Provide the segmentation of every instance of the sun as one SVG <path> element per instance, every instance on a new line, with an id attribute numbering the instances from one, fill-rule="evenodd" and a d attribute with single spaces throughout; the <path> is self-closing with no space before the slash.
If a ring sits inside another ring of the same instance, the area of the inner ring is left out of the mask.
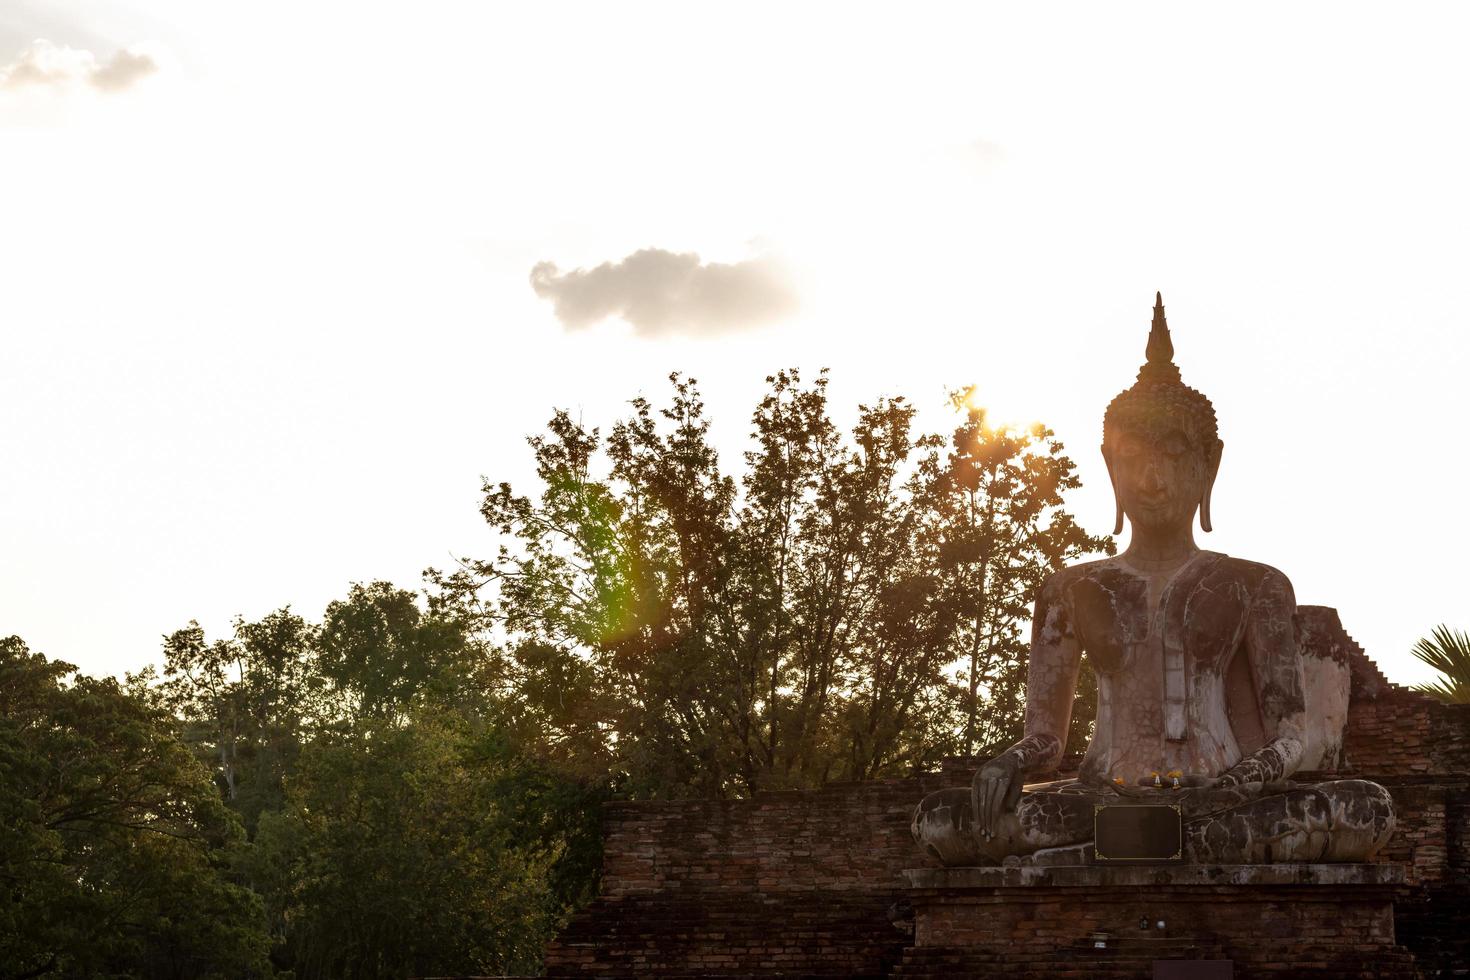
<path id="1" fill-rule="evenodd" d="M 955 405 L 957 409 L 977 414 L 980 418 L 980 423 L 986 430 L 1001 434 L 1012 433 L 1018 435 L 1035 433 L 1040 424 L 1034 420 L 1004 414 L 985 404 L 981 400 L 976 386 L 971 386 L 955 399 Z"/>

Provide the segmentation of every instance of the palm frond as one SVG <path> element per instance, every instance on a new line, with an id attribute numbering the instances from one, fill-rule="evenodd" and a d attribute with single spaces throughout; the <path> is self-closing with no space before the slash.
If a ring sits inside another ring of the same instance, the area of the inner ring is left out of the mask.
<path id="1" fill-rule="evenodd" d="M 1413 689 L 1450 703 L 1470 703 L 1470 633 L 1451 629 L 1442 624 L 1433 630 L 1430 637 L 1420 639 L 1411 650 L 1415 657 L 1439 672 L 1443 676 L 1436 681 L 1415 685 Z"/>

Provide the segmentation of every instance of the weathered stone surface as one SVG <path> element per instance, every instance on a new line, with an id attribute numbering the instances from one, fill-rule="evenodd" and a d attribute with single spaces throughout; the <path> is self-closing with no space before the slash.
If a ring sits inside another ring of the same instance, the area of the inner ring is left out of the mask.
<path id="1" fill-rule="evenodd" d="M 1384 845 L 1393 827 L 1392 800 L 1383 788 L 1359 779 L 1313 786 L 1286 782 L 1301 768 L 1339 764 L 1351 679 L 1344 636 L 1331 609 L 1298 609 L 1289 580 L 1273 567 L 1198 549 L 1191 531 L 1195 516 L 1210 531 L 1210 496 L 1222 451 L 1212 406 L 1205 396 L 1182 384 L 1159 297 L 1139 381 L 1116 398 L 1105 413 L 1103 452 L 1115 491 L 1120 532 L 1125 514 L 1133 528 L 1129 546 L 1120 556 L 1062 569 L 1042 585 L 1036 601 L 1028 673 L 1024 738 L 978 770 L 968 800 L 953 790 L 926 798 L 915 811 L 912 835 L 930 857 L 946 865 L 993 864 L 1028 854 L 1045 863 L 1087 859 L 1094 806 L 1125 802 L 1152 784 L 1174 788 L 1186 814 L 1189 860 L 1221 862 L 1365 860 Z M 1080 663 L 1085 655 L 1097 677 L 1098 705 L 1094 731 L 1077 779 L 1044 786 L 1024 786 L 1026 776 L 1056 766 L 1069 725 Z"/>
<path id="2" fill-rule="evenodd" d="M 1304 679 L 1305 713 L 1308 720 L 1307 735 L 1300 769 L 1333 771 L 1342 767 L 1345 730 L 1351 694 L 1351 677 L 1350 654 L 1355 645 L 1344 631 L 1335 608 L 1298 604 L 1295 618 Z"/>
<path id="3" fill-rule="evenodd" d="M 1153 868 L 1139 866 L 1117 867 L 1106 866 L 921 868 L 905 870 L 904 876 L 911 888 L 949 890 L 1040 887 L 1141 888 L 1200 886 L 1340 886 L 1363 885 L 1399 886 L 1407 883 L 1407 873 L 1402 866 L 1382 863 L 1356 864 L 1289 864 L 1219 865 L 1200 864 Z"/>

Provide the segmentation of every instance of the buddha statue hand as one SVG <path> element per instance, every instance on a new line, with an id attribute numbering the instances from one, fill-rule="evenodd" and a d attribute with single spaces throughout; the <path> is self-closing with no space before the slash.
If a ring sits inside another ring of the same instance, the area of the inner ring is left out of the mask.
<path id="1" fill-rule="evenodd" d="M 972 782 L 971 793 L 972 815 L 976 832 L 987 841 L 999 832 L 1002 815 L 1015 810 L 1021 795 L 1026 772 L 1054 764 L 1061 754 L 1061 741 L 1052 735 L 1033 735 L 1022 740 L 988 762 L 978 770 Z"/>
<path id="2" fill-rule="evenodd" d="M 1008 751 L 993 759 L 978 770 L 971 785 L 972 805 L 977 832 L 987 840 L 994 836 L 1002 813 L 1015 808 L 1019 798 L 1024 780 L 1021 762 L 1017 756 Z"/>

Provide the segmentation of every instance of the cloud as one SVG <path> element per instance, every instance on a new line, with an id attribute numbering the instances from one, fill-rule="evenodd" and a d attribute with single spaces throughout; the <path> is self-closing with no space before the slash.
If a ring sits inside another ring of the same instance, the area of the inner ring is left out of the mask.
<path id="1" fill-rule="evenodd" d="M 110 92 L 121 91 L 158 70 L 158 63 L 147 53 L 130 49 L 124 49 L 116 52 L 111 60 L 94 71 L 91 76 L 91 83 L 100 90 Z"/>
<path id="2" fill-rule="evenodd" d="M 125 90 L 158 70 L 158 63 L 154 56 L 139 47 L 119 49 L 110 60 L 101 63 L 91 51 L 52 43 L 44 39 L 37 39 L 30 44 L 16 60 L 0 69 L 0 89 L 17 89 L 31 87 L 45 87 L 63 89 L 86 85 L 103 92 L 113 93 Z"/>
<path id="3" fill-rule="evenodd" d="M 591 269 L 578 269 L 563 273 L 550 261 L 536 264 L 529 279 L 537 295 L 552 302 L 555 315 L 568 330 L 584 329 L 610 317 L 619 317 L 633 326 L 636 333 L 650 337 L 676 334 L 710 336 L 756 327 L 778 319 L 796 308 L 796 297 L 780 264 L 768 256 L 732 263 L 702 262 L 696 253 L 677 253 L 655 248 L 642 249 L 616 262 L 608 262 Z"/>

